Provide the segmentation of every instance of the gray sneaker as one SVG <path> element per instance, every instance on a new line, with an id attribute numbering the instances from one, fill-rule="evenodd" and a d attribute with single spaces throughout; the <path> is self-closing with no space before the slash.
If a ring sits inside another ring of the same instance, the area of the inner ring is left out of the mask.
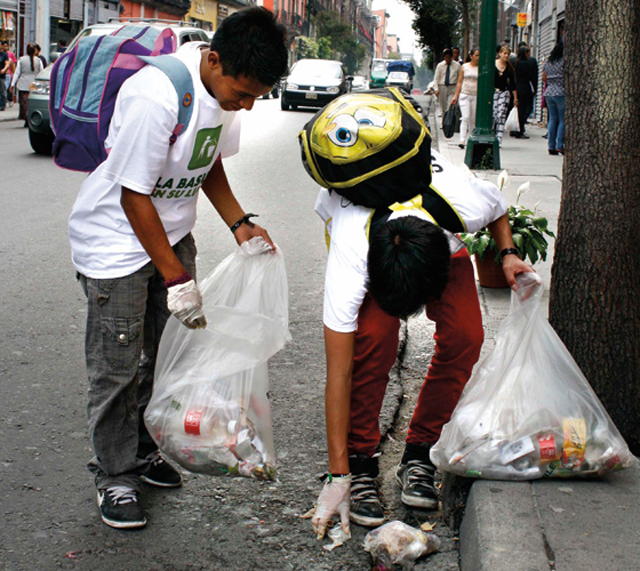
<path id="1" fill-rule="evenodd" d="M 434 483 L 435 467 L 429 463 L 419 460 L 410 460 L 405 464 L 400 464 L 396 472 L 396 477 L 402 489 L 401 496 L 401 501 L 408 506 L 426 509 L 436 509 L 438 506 L 438 493 Z"/>
<path id="2" fill-rule="evenodd" d="M 367 527 L 376 527 L 384 523 L 385 519 L 384 510 L 380 500 L 376 480 L 379 474 L 378 459 L 377 454 L 372 457 L 362 454 L 354 454 L 349 456 L 349 463 L 352 476 L 351 486 L 350 519 L 355 523 Z"/>
<path id="3" fill-rule="evenodd" d="M 139 505 L 137 492 L 133 489 L 125 486 L 113 486 L 103 490 L 97 490 L 98 505 L 101 515 L 102 521 L 109 526 L 118 529 L 130 529 L 144 527 L 148 521 L 143 515 L 141 506 Z"/>

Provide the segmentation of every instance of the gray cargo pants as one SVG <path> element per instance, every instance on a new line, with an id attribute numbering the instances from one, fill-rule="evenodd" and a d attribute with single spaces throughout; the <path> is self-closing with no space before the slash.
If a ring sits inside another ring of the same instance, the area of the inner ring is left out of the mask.
<path id="1" fill-rule="evenodd" d="M 88 414 L 90 433 L 95 455 L 88 465 L 89 470 L 94 473 L 97 489 L 103 489 L 116 485 L 124 485 L 139 490 L 139 476 L 148 466 L 144 458 L 157 447 L 144 426 L 143 414 L 152 392 L 156 353 L 169 313 L 166 302 L 167 293 L 163 277 L 150 261 L 142 268 L 129 276 L 113 279 L 91 279 L 79 274 L 79 280 L 88 299 L 88 308 L 85 347 L 88 381 Z M 193 235 L 189 234 L 172 248 L 186 269 L 195 278 L 195 263 L 196 249 Z"/>

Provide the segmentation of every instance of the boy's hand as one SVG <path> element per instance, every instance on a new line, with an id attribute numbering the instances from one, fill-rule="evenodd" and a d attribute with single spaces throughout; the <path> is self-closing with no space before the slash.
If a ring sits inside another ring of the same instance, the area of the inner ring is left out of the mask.
<path id="1" fill-rule="evenodd" d="M 203 311 L 203 302 L 201 292 L 193 279 L 188 282 L 172 286 L 167 289 L 167 304 L 169 311 L 183 323 L 187 327 L 191 329 L 205 328 L 207 324 Z"/>
<path id="2" fill-rule="evenodd" d="M 502 264 L 503 272 L 510 288 L 515 291 L 518 289 L 516 281 L 516 275 L 530 272 L 535 273 L 535 270 L 530 265 L 526 263 L 514 254 L 509 254 L 504 257 Z"/>
<path id="3" fill-rule="evenodd" d="M 311 522 L 318 539 L 323 539 L 331 516 L 337 513 L 340 515 L 342 527 L 345 533 L 350 535 L 349 518 L 351 479 L 351 474 L 345 476 L 337 477 L 325 483 L 317 502 L 315 512 Z"/>
<path id="4" fill-rule="evenodd" d="M 248 240 L 259 235 L 261 237 L 269 244 L 273 251 L 276 251 L 276 246 L 266 230 L 260 226 L 254 223 L 244 223 L 237 228 L 234 232 L 234 236 L 238 244 L 239 245 Z"/>

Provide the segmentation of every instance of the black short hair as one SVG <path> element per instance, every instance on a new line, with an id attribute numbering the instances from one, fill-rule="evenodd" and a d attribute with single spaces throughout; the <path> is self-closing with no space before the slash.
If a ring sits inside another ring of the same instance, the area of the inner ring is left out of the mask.
<path id="1" fill-rule="evenodd" d="M 238 11 L 225 18 L 216 31 L 210 43 L 210 49 L 218 53 L 224 74 L 234 77 L 241 75 L 254 79 L 264 86 L 274 86 L 286 72 L 288 64 L 288 51 L 286 45 L 287 32 L 285 26 L 278 23 L 272 12 L 262 7 L 255 6 Z"/>
<path id="2" fill-rule="evenodd" d="M 385 312 L 391 315 L 406 318 L 419 312 L 428 302 L 440 298 L 448 282 L 451 256 L 448 238 L 440 227 L 415 216 L 407 216 L 388 221 L 382 225 L 371 238 L 368 256 L 368 274 L 367 287 L 370 294 Z"/>
<path id="3" fill-rule="evenodd" d="M 443 50 L 443 57 L 448 56 L 452 56 L 452 49 L 448 48 L 447 48 Z"/>

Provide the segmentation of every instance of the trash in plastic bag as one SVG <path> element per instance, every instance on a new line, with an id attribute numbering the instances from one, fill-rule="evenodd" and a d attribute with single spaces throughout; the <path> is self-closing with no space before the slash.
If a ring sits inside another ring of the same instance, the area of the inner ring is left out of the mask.
<path id="1" fill-rule="evenodd" d="M 434 533 L 426 533 L 410 526 L 400 521 L 393 521 L 385 524 L 367 534 L 364 541 L 364 549 L 373 557 L 374 571 L 386 571 L 392 569 L 394 565 L 401 565 L 403 569 L 408 570 L 412 569 L 416 560 L 424 555 L 437 551 L 440 547 L 440 539 Z"/>
<path id="2" fill-rule="evenodd" d="M 517 276 L 518 290 L 512 293 L 510 313 L 501 324 L 497 334 L 495 348 L 475 370 L 439 440 L 431 449 L 431 460 L 442 470 L 464 476 L 511 480 L 525 480 L 551 477 L 598 476 L 608 472 L 632 466 L 636 462 L 627 445 L 569 352 L 539 309 L 543 288 L 535 274 L 528 273 Z"/>
<path id="3" fill-rule="evenodd" d="M 162 337 L 157 356 L 153 394 L 145 413 L 145 423 L 152 437 L 164 453 L 189 471 L 214 475 L 243 476 L 271 480 L 276 478 L 270 403 L 268 399 L 268 359 L 281 349 L 290 338 L 288 327 L 288 291 L 284 259 L 280 248 L 274 254 L 263 238 L 253 238 L 220 263 L 200 285 L 208 324 L 206 329 L 190 330 L 171 316 Z"/>

